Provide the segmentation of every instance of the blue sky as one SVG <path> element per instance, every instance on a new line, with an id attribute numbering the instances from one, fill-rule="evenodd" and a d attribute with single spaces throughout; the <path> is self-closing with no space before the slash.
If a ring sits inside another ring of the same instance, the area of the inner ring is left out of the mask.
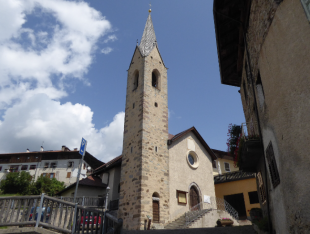
<path id="1" fill-rule="evenodd" d="M 10 0 L 0 1 L 0 153 L 23 152 L 28 148 L 32 151 L 38 150 L 42 144 L 46 150 L 58 150 L 64 144 L 72 149 L 79 147 L 81 137 L 88 139 L 88 151 L 101 160 L 106 161 L 121 154 L 127 71 L 138 39 L 140 41 L 148 14 L 149 2 L 144 0 L 118 1 L 97 0 L 79 1 L 51 0 Z M 221 84 L 220 79 L 212 7 L 214 1 L 182 1 L 178 0 L 160 1 L 152 1 L 152 18 L 160 52 L 168 70 L 168 88 L 169 132 L 174 135 L 194 125 L 211 148 L 226 150 L 227 131 L 229 123 L 238 124 L 245 122 L 238 88 Z"/>

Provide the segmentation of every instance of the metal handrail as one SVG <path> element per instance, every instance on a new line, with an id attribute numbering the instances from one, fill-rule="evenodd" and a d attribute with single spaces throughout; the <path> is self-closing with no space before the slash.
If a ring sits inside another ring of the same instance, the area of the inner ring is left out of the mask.
<path id="1" fill-rule="evenodd" d="M 193 207 L 187 212 L 185 214 L 186 222 L 184 227 L 186 227 L 198 217 L 206 213 L 211 210 L 217 210 L 226 211 L 231 216 L 238 221 L 239 217 L 238 212 L 226 201 L 222 198 L 214 197 L 210 197 L 210 203 L 206 202 L 202 202 L 198 204 Z"/>
<path id="2" fill-rule="evenodd" d="M 41 196 L 24 196 L 4 197 L 0 197 L 0 226 L 13 226 L 34 225 L 37 227 L 41 226 L 50 229 L 54 229 L 66 233 L 77 234 L 81 233 L 107 233 L 108 230 L 113 230 L 113 233 L 119 233 L 122 227 L 123 219 L 117 219 L 109 214 L 106 214 L 106 225 L 104 225 L 104 211 L 103 210 L 80 205 L 42 194 Z M 104 226 L 109 229 L 104 232 L 102 231 Z M 92 220 L 90 219 L 90 215 L 86 215 L 91 213 Z M 39 208 L 37 212 L 37 207 Z"/>

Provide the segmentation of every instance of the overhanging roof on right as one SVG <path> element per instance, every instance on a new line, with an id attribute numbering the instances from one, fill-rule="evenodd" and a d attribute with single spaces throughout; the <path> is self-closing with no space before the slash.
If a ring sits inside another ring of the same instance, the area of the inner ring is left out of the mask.
<path id="1" fill-rule="evenodd" d="M 215 28 L 217 46 L 219 65 L 220 69 L 221 83 L 223 84 L 240 87 L 241 81 L 243 63 L 244 51 L 244 29 L 246 30 L 248 23 L 249 13 L 251 1 L 247 0 L 214 0 L 213 9 Z"/>

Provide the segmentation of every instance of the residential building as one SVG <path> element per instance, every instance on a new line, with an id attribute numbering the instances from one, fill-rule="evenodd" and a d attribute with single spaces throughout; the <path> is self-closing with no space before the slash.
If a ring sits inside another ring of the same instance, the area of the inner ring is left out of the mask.
<path id="1" fill-rule="evenodd" d="M 239 171 L 239 168 L 235 165 L 234 158 L 234 157 L 227 152 L 213 149 L 212 150 L 215 154 L 217 157 L 217 159 L 212 162 L 213 170 L 213 175 L 223 174 L 226 173 L 230 172 Z"/>
<path id="2" fill-rule="evenodd" d="M 310 149 L 309 145 L 310 113 L 309 91 L 310 83 L 309 75 L 310 71 L 310 45 L 308 41 L 310 37 L 310 2 L 306 0 L 264 0 L 254 1 L 232 0 L 214 0 L 214 17 L 219 64 L 222 84 L 240 87 L 241 100 L 247 125 L 242 127 L 249 133 L 245 141 L 241 155 L 242 163 L 239 168 L 245 171 L 257 173 L 257 182 L 260 201 L 264 214 L 270 221 L 270 232 L 283 233 L 310 233 L 310 205 L 308 201 L 310 190 L 308 179 L 310 175 L 308 153 Z"/>
<path id="3" fill-rule="evenodd" d="M 256 180 L 255 173 L 239 171 L 235 171 L 233 172 L 229 172 L 225 174 L 219 175 L 214 176 L 214 180 L 216 197 L 225 199 L 238 213 L 240 219 L 245 219 L 250 217 L 249 211 L 253 208 L 260 208 L 260 205 L 257 190 L 257 185 Z"/>
<path id="4" fill-rule="evenodd" d="M 55 178 L 60 181 L 64 182 L 66 186 L 76 182 L 81 156 L 76 148 L 72 152 L 67 146 L 62 146 L 61 150 L 48 151 L 44 151 L 43 147 L 41 147 L 41 151 L 29 151 L 28 148 L 26 152 L 18 153 L 14 153 L 0 154 L 0 176 L 1 180 L 5 178 L 7 173 L 11 172 L 24 171 L 29 172 L 35 181 L 39 176 L 47 176 L 51 178 Z M 104 164 L 86 151 L 84 159 L 82 163 L 80 179 L 86 178 L 88 174 L 91 174 L 94 169 Z"/>

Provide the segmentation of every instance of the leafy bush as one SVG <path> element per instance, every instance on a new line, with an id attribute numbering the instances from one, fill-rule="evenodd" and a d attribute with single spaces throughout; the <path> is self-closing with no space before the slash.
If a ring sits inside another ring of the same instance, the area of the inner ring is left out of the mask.
<path id="1" fill-rule="evenodd" d="M 40 193 L 45 193 L 50 196 L 52 196 L 54 195 L 65 188 L 64 182 L 60 182 L 55 178 L 44 177 L 42 176 L 38 178 L 37 181 L 32 184 L 30 189 L 32 194 L 35 195 L 42 194 Z"/>
<path id="2" fill-rule="evenodd" d="M 9 173 L 6 175 L 6 179 L 2 180 L 0 186 L 1 189 L 4 194 L 10 193 L 12 194 L 16 194 L 16 193 L 24 195 L 29 194 L 29 191 L 32 178 L 30 174 L 27 172 L 23 171 L 21 172 L 13 172 Z"/>
<path id="3" fill-rule="evenodd" d="M 1 181 L 0 188 L 3 194 L 10 194 L 33 195 L 38 195 L 42 193 L 46 193 L 48 195 L 52 196 L 56 193 L 64 189 L 65 187 L 64 182 L 60 182 L 55 178 L 43 177 L 39 177 L 36 182 L 32 182 L 32 176 L 27 172 L 24 171 L 20 172 L 12 172 L 7 174 L 5 179 Z"/>

